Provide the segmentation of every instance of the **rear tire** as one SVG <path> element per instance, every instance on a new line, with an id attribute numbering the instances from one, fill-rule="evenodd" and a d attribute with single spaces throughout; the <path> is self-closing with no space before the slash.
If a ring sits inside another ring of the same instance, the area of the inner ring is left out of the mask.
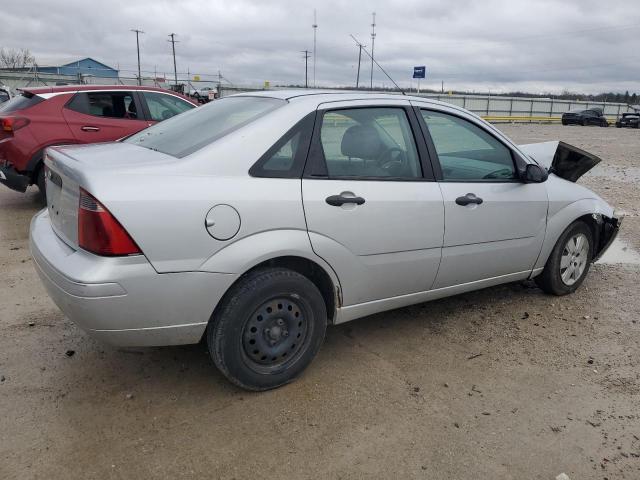
<path id="1" fill-rule="evenodd" d="M 579 287 L 587 276 L 593 256 L 593 236 L 589 226 L 580 220 L 570 225 L 559 238 L 549 257 L 542 273 L 534 279 L 536 284 L 547 293 L 559 296 L 572 293 Z"/>
<path id="2" fill-rule="evenodd" d="M 214 314 L 207 330 L 207 341 L 210 354 L 216 366 L 230 381 L 242 388 L 255 391 L 269 390 L 289 383 L 302 373 L 318 352 L 323 341 L 327 324 L 327 314 L 324 300 L 318 288 L 306 277 L 294 271 L 282 268 L 268 268 L 251 272 L 238 282 L 226 295 Z"/>
<path id="3" fill-rule="evenodd" d="M 561 124 L 564 126 L 568 125 L 568 122 L 565 120 L 561 120 Z"/>

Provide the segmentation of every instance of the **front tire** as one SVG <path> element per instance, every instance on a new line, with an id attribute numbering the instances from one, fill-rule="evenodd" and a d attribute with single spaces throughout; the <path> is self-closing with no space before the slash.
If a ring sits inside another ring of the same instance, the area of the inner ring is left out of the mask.
<path id="1" fill-rule="evenodd" d="M 581 221 L 577 221 L 569 226 L 563 233 L 558 240 L 548 259 L 543 271 L 535 280 L 538 286 L 547 293 L 560 296 L 572 293 L 581 285 L 588 273 L 593 255 L 593 235 L 588 225 Z"/>
<path id="2" fill-rule="evenodd" d="M 210 354 L 217 367 L 231 382 L 247 390 L 260 391 L 276 388 L 292 381 L 308 366 L 319 350 L 324 338 L 327 322 L 326 306 L 319 290 L 308 278 L 294 271 L 282 268 L 259 269 L 248 274 L 229 291 L 214 314 L 207 331 L 207 341 Z"/>

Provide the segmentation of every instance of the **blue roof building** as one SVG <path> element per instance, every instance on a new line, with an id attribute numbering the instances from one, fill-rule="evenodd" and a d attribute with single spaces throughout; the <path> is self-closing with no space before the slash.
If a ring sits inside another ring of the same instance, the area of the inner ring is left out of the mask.
<path id="1" fill-rule="evenodd" d="M 39 73 L 49 73 L 63 75 L 69 75 L 76 76 L 80 74 L 83 75 L 88 75 L 96 77 L 109 78 L 117 78 L 119 73 L 117 69 L 97 61 L 92 58 L 89 57 L 77 60 L 69 63 L 65 63 L 58 66 L 38 66 L 37 69 Z"/>

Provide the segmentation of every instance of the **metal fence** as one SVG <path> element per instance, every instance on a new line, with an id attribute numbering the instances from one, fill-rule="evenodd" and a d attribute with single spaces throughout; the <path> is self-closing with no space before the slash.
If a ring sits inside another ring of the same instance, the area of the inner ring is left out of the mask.
<path id="1" fill-rule="evenodd" d="M 548 98 L 535 98 L 477 95 L 457 95 L 422 93 L 418 96 L 437 100 L 459 106 L 471 111 L 493 122 L 560 122 L 562 113 L 575 109 L 600 108 L 609 120 L 615 120 L 624 113 L 634 111 L 632 107 L 623 103 L 577 101 Z M 33 71 L 12 71 L 0 70 L 0 83 L 15 91 L 20 88 L 30 87 L 75 84 L 96 84 L 137 85 L 139 80 L 135 77 L 124 77 L 108 78 L 82 75 L 82 76 L 41 73 Z M 219 98 L 236 93 L 264 90 L 263 88 L 227 85 L 213 80 L 194 80 L 191 74 L 188 78 L 178 77 L 178 83 L 187 85 L 187 91 L 206 86 L 217 88 Z M 142 81 L 143 85 L 167 88 L 173 83 L 173 79 L 143 77 Z"/>

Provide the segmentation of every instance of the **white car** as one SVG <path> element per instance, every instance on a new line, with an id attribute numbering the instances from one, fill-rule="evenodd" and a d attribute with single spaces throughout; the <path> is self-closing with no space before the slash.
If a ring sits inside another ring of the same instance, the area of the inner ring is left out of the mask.
<path id="1" fill-rule="evenodd" d="M 215 364 L 231 381 L 246 389 L 263 390 L 286 384 L 302 372 L 319 350 L 327 326 L 392 309 L 503 283 L 534 278 L 545 292 L 563 296 L 581 286 L 592 262 L 603 253 L 618 232 L 620 220 L 610 205 L 575 181 L 600 159 L 561 142 L 517 146 L 491 125 L 464 109 L 423 98 L 379 93 L 301 91 L 251 93 L 232 96 L 192 110 L 116 143 L 48 148 L 46 155 L 47 209 L 34 216 L 31 227 L 31 252 L 43 283 L 63 313 L 94 337 L 119 346 L 151 346 L 196 343 L 205 337 Z"/>

